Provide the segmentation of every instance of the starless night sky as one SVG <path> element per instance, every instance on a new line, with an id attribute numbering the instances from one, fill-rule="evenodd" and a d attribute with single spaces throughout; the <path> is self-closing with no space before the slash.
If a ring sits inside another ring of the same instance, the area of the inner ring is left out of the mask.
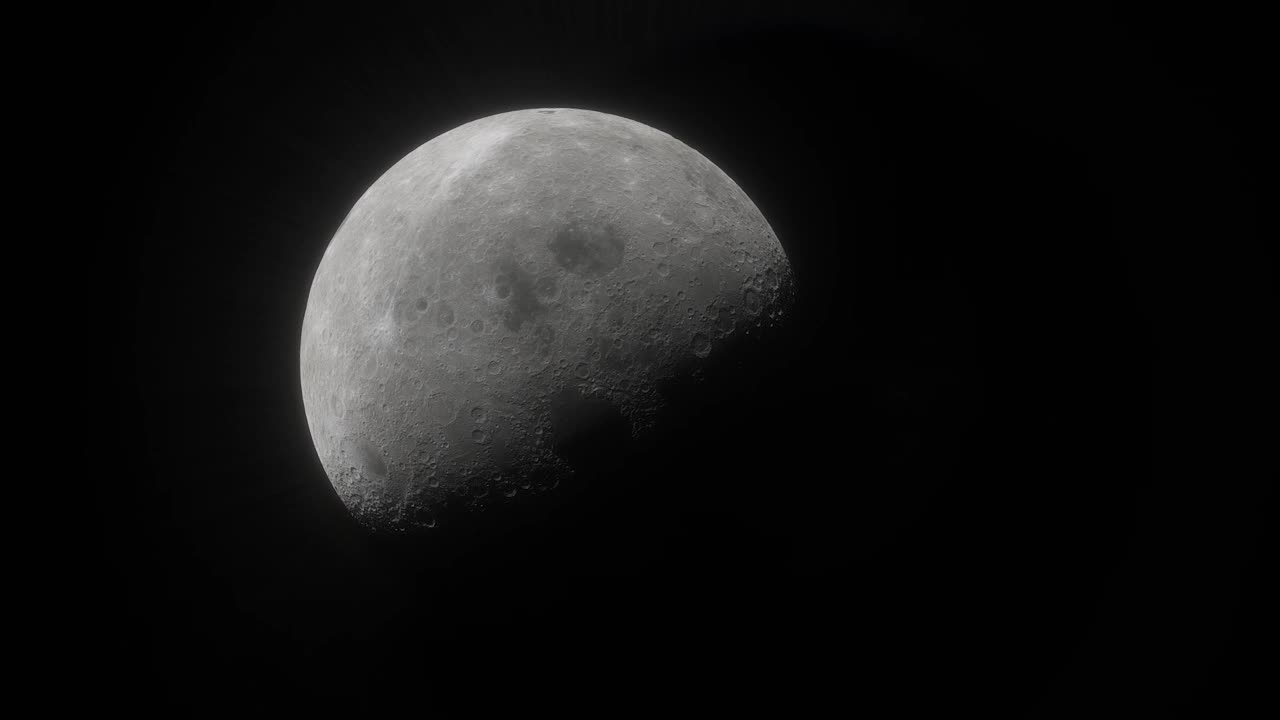
<path id="1" fill-rule="evenodd" d="M 867 2 L 838 12 L 792 3 L 425 3 L 227 12 L 213 4 L 172 17 L 135 10 L 113 15 L 97 93 L 122 126 L 111 182 L 118 226 L 131 228 L 108 269 L 124 310 L 110 331 L 121 361 L 113 435 L 143 452 L 100 485 L 85 641 L 95 701 L 148 713 L 389 711 L 450 717 L 498 712 L 730 712 L 917 714 L 973 708 L 995 717 L 1077 717 L 1103 709 L 1135 716 L 1238 716 L 1269 678 L 1254 660 L 1275 635 L 1262 592 L 1267 427 L 1239 408 L 1266 391 L 1256 380 L 1276 325 L 1265 306 L 1271 269 L 1256 226 L 1257 30 L 1230 16 L 1082 10 L 1001 12 L 954 4 Z M 577 481 L 547 502 L 476 518 L 474 527 L 414 540 L 375 540 L 356 529 L 319 466 L 303 416 L 298 375 L 298 337 L 311 279 L 325 246 L 356 199 L 390 164 L 438 134 L 476 118 L 518 108 L 560 106 L 612 112 L 665 130 L 710 158 L 745 190 L 773 225 L 799 275 L 800 312 L 785 344 L 752 358 L 760 376 L 686 388 L 688 420 L 659 445 L 638 449 L 606 433 Z"/>

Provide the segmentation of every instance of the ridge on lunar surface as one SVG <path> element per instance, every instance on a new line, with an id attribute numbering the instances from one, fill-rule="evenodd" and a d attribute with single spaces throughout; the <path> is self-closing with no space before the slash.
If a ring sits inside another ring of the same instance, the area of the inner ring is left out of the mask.
<path id="1" fill-rule="evenodd" d="M 790 265 L 769 224 L 744 192 L 709 160 L 669 135 L 631 120 L 592 111 L 548 108 L 504 113 L 476 120 L 436 137 L 397 162 L 362 195 L 328 245 L 313 280 L 302 326 L 300 369 L 306 417 L 319 458 L 340 497 L 361 525 L 377 530 L 435 526 L 437 509 L 446 504 L 479 507 L 521 494 L 547 491 L 573 472 L 551 442 L 566 404 L 608 403 L 630 422 L 634 434 L 649 429 L 662 403 L 657 384 L 707 363 L 729 338 L 779 325 L 791 307 L 794 285 Z"/>

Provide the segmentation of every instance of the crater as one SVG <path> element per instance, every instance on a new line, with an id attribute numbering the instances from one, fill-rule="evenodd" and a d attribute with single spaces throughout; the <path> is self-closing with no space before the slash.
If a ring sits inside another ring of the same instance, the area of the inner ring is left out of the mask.
<path id="1" fill-rule="evenodd" d="M 735 327 L 735 321 L 732 312 L 727 308 L 722 307 L 718 309 L 715 324 L 717 329 L 722 333 L 731 333 Z"/>
<path id="2" fill-rule="evenodd" d="M 691 346 L 695 355 L 700 358 L 705 358 L 709 356 L 711 349 L 710 339 L 704 333 L 698 333 L 693 336 Z"/>
<path id="3" fill-rule="evenodd" d="M 585 277 L 597 277 L 609 273 L 621 264 L 626 244 L 613 226 L 587 227 L 574 223 L 562 227 L 547 244 L 558 264 L 567 271 Z"/>
<path id="4" fill-rule="evenodd" d="M 442 327 L 447 327 L 452 325 L 455 320 L 455 315 L 453 309 L 446 303 L 441 302 L 437 306 L 435 313 L 435 317 L 438 325 Z"/>

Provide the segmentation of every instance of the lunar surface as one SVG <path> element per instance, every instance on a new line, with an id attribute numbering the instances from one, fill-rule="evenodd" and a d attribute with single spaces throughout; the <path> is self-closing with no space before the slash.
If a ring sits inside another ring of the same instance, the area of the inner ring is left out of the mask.
<path id="1" fill-rule="evenodd" d="M 650 430 L 664 401 L 658 389 L 664 380 L 697 372 L 736 340 L 751 338 L 783 322 L 792 304 L 794 281 L 784 250 L 764 217 L 739 186 L 704 156 L 664 132 L 621 117 L 584 110 L 547 108 L 504 113 L 469 122 L 429 141 L 396 163 L 363 194 L 332 238 L 315 273 L 301 330 L 300 371 L 306 418 L 319 458 L 339 496 L 361 524 L 375 532 L 434 527 L 442 507 L 482 508 L 514 497 L 547 492 L 574 475 L 556 444 L 591 415 L 578 410 L 603 406 L 620 412 L 637 436 Z"/>

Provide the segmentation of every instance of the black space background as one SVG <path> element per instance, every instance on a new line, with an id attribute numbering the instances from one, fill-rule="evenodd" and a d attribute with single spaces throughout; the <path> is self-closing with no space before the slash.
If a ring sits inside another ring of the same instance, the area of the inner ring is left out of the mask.
<path id="1" fill-rule="evenodd" d="M 76 699 L 156 715 L 389 711 L 454 718 L 511 710 L 614 716 L 622 711 L 910 716 L 969 708 L 1000 717 L 1241 716 L 1274 680 L 1275 627 L 1262 586 L 1276 558 L 1260 550 L 1269 522 L 1273 402 L 1269 254 L 1257 226 L 1261 23 L 1229 12 L 1003 10 L 879 2 L 837 12 L 794 4 L 422 3 L 391 6 L 103 13 L 93 104 L 114 129 L 108 176 L 118 238 L 104 244 L 100 267 L 122 312 L 104 314 L 121 382 L 105 385 L 109 442 L 134 449 L 131 460 L 95 477 L 98 522 L 77 582 Z M 619 113 L 669 132 L 708 156 L 743 187 L 773 224 L 799 274 L 799 321 L 751 381 L 731 373 L 672 395 L 683 416 L 661 440 L 637 447 L 606 430 L 578 461 L 582 478 L 549 501 L 475 519 L 420 540 L 379 540 L 360 533 L 331 489 L 310 444 L 297 377 L 299 328 L 311 279 L 327 242 L 362 191 L 402 155 L 447 129 L 494 112 L 551 105 Z"/>

